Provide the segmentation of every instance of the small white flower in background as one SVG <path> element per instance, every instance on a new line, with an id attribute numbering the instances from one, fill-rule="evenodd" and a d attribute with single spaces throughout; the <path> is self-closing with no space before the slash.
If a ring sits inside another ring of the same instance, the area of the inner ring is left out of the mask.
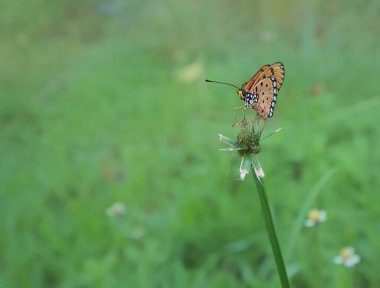
<path id="1" fill-rule="evenodd" d="M 361 257 L 356 254 L 355 255 L 355 250 L 351 247 L 345 247 L 340 251 L 340 255 L 335 257 L 334 260 L 335 263 L 338 264 L 342 265 L 346 267 L 351 267 L 359 263 L 361 259 L 359 258 Z"/>
<path id="2" fill-rule="evenodd" d="M 313 209 L 309 211 L 308 218 L 305 222 L 305 226 L 308 227 L 312 227 L 317 226 L 323 222 L 325 222 L 327 217 L 327 213 L 323 210 Z"/>
<path id="3" fill-rule="evenodd" d="M 178 80 L 183 83 L 188 84 L 194 83 L 200 79 L 203 73 L 203 61 L 199 59 L 177 70 L 175 75 Z"/>
<path id="4" fill-rule="evenodd" d="M 126 212 L 126 208 L 125 204 L 119 201 L 111 205 L 106 211 L 106 215 L 110 217 L 118 217 L 123 216 Z"/>
<path id="5" fill-rule="evenodd" d="M 135 228 L 132 232 L 132 237 L 136 239 L 139 239 L 146 235 L 146 229 L 142 226 Z"/>

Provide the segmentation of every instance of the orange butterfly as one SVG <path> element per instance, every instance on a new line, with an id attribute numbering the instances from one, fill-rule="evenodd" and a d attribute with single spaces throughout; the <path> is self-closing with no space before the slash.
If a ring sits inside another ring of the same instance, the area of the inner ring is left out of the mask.
<path id="1" fill-rule="evenodd" d="M 273 115 L 278 93 L 284 81 L 284 66 L 282 62 L 277 62 L 270 65 L 268 64 L 263 66 L 249 81 L 243 84 L 241 88 L 231 84 L 217 81 L 206 80 L 206 82 L 212 82 L 229 85 L 238 88 L 237 92 L 241 100 L 244 100 L 244 107 L 254 109 L 260 117 L 264 119 L 271 118 Z"/>

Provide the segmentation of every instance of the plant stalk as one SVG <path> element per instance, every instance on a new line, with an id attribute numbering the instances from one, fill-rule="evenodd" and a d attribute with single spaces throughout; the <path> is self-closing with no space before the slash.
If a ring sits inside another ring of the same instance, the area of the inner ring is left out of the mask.
<path id="1" fill-rule="evenodd" d="M 288 277 L 282 254 L 276 233 L 271 212 L 269 206 L 268 200 L 265 192 L 265 188 L 262 181 L 257 178 L 253 166 L 252 168 L 252 173 L 255 179 L 258 193 L 260 199 L 262 212 L 264 217 L 267 231 L 275 261 L 280 280 L 282 288 L 290 288 L 289 280 Z"/>

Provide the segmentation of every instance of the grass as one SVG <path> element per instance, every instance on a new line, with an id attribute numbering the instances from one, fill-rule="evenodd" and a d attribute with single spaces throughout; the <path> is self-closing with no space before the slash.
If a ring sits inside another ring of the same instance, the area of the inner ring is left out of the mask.
<path id="1" fill-rule="evenodd" d="M 377 174 L 380 161 L 378 120 L 379 92 L 376 68 L 380 62 L 379 45 L 379 6 L 377 2 L 337 1 L 330 3 L 265 1 L 254 3 L 219 1 L 201 2 L 169 1 L 157 2 L 79 1 L 50 4 L 35 0 L 32 6 L 7 0 L 1 15 L 0 74 L 0 146 L 2 157 L 0 164 L 0 252 L 0 286 L 12 287 L 278 287 L 278 281 L 260 212 L 260 206 L 250 184 L 237 181 L 239 160 L 218 152 L 217 132 L 233 135 L 233 108 L 241 104 L 233 88 L 207 85 L 203 81 L 205 77 L 239 85 L 248 79 L 261 65 L 281 60 L 285 63 L 286 77 L 275 111 L 266 131 L 284 127 L 282 131 L 262 143 L 260 159 L 266 173 L 266 183 L 282 248 L 294 237 L 290 232 L 312 190 L 332 168 L 338 168 L 311 205 L 328 211 L 328 220 L 319 229 L 323 277 L 326 287 L 378 287 L 380 282 L 376 264 L 380 256 L 378 238 L 380 213 Z M 316 282 L 322 276 L 313 274 L 313 231 L 301 228 L 294 251 L 285 261 L 291 272 L 291 287 L 317 287 Z M 342 246 L 353 245 L 363 261 L 349 271 L 335 265 L 333 259 Z M 123 201 L 128 209 L 124 217 L 110 219 L 104 212 L 116 201 Z M 198 62 L 194 73 L 188 66 Z"/>

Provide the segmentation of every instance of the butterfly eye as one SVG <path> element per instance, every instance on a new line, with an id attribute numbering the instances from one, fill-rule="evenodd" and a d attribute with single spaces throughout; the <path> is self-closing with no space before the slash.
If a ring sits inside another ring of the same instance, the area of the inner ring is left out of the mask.
<path id="1" fill-rule="evenodd" d="M 240 88 L 237 92 L 237 93 L 240 98 L 240 99 L 244 100 L 244 94 L 242 90 Z"/>

